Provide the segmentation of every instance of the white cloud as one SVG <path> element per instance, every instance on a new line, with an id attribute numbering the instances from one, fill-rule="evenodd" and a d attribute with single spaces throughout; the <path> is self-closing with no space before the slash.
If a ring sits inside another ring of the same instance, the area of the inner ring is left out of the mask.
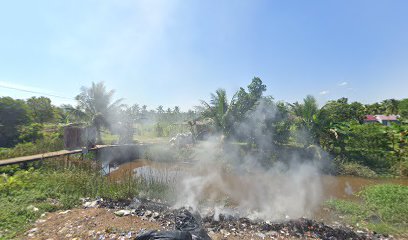
<path id="1" fill-rule="evenodd" d="M 328 90 L 324 90 L 319 93 L 321 95 L 326 95 L 330 92 Z"/>
<path id="2" fill-rule="evenodd" d="M 344 86 L 348 85 L 348 82 L 344 81 L 340 83 L 339 82 L 338 86 Z"/>

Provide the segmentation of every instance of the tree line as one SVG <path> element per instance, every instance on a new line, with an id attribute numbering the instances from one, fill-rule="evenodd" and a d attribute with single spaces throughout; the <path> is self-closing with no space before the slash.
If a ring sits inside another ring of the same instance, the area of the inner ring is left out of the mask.
<path id="1" fill-rule="evenodd" d="M 398 171 L 404 175 L 408 168 L 407 151 L 407 137 L 408 99 L 388 99 L 374 104 L 364 104 L 357 102 L 350 102 L 345 98 L 329 101 L 320 108 L 315 98 L 309 95 L 304 98 L 302 102 L 289 103 L 275 100 L 272 96 L 265 96 L 266 86 L 259 77 L 254 77 L 246 88 L 241 88 L 229 99 L 224 89 L 219 89 L 210 95 L 210 101 L 201 100 L 200 105 L 184 113 L 178 106 L 166 109 L 162 106 L 149 110 L 146 105 L 124 105 L 122 99 L 114 99 L 114 90 L 108 90 L 102 82 L 94 83 L 89 87 L 82 87 L 76 98 L 77 102 L 75 106 L 70 105 L 54 106 L 48 97 L 35 97 L 25 100 L 0 97 L 0 147 L 10 148 L 20 143 L 37 141 L 47 135 L 44 126 L 55 124 L 81 123 L 93 126 L 97 129 L 98 142 L 102 141 L 101 132 L 106 131 L 119 135 L 124 142 L 133 140 L 133 136 L 145 126 L 150 126 L 148 130 L 155 136 L 170 136 L 178 132 L 188 130 L 199 121 L 205 121 L 212 133 L 221 134 L 228 140 L 244 143 L 267 154 L 274 154 L 271 149 L 275 152 L 287 147 L 307 149 L 317 146 L 326 151 L 338 161 L 343 163 L 354 162 L 379 172 Z M 364 124 L 363 119 L 368 114 L 400 115 L 399 123 L 388 126 L 377 124 Z"/>

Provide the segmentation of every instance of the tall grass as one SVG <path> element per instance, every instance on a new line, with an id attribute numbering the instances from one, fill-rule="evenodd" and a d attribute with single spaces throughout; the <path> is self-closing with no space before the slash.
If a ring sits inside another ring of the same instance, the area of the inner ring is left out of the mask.
<path id="1" fill-rule="evenodd" d="M 15 238 L 18 234 L 27 229 L 28 226 L 43 213 L 63 209 L 68 209 L 77 206 L 81 203 L 80 198 L 88 197 L 93 198 L 100 197 L 106 199 L 118 200 L 127 199 L 142 195 L 146 197 L 164 199 L 172 192 L 168 182 L 157 179 L 146 179 L 142 177 L 134 177 L 130 172 L 126 174 L 119 180 L 114 181 L 103 175 L 101 166 L 97 162 L 93 161 L 91 155 L 87 156 L 83 161 L 81 155 L 76 156 L 71 156 L 69 161 L 63 158 L 51 159 L 45 160 L 42 166 L 31 167 L 28 169 L 19 169 L 13 168 L 13 171 L 9 171 L 11 167 L 5 168 L 0 168 L 0 239 L 4 238 L 6 239 Z M 38 211 L 33 211 L 31 205 L 39 209 Z"/>
<path id="2" fill-rule="evenodd" d="M 344 215 L 345 219 L 351 224 L 356 225 L 363 226 L 375 231 L 382 233 L 394 233 L 401 234 L 405 237 L 408 237 L 408 186 L 397 185 L 393 184 L 382 184 L 367 187 L 357 194 L 360 198 L 362 202 L 355 202 L 343 200 L 331 200 L 327 202 L 328 206 L 340 214 Z"/>

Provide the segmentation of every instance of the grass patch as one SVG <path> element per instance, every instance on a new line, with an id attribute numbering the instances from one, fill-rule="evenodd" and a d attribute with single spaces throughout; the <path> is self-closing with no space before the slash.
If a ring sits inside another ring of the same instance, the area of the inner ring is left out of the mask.
<path id="1" fill-rule="evenodd" d="M 41 167 L 36 169 L 32 168 L 27 170 L 15 169 L 4 169 L 0 168 L 0 172 L 4 172 L 0 176 L 0 239 L 10 239 L 15 238 L 17 234 L 24 232 L 42 213 L 72 208 L 81 203 L 79 198 L 88 197 L 94 198 L 99 197 L 115 200 L 132 198 L 141 194 L 147 197 L 166 199 L 166 194 L 170 194 L 171 189 L 166 182 L 150 180 L 149 181 L 139 178 L 135 178 L 130 175 L 118 181 L 111 181 L 108 177 L 102 175 L 100 167 L 94 162 L 90 160 L 71 159 L 71 166 L 64 166 L 64 162 L 53 159 L 48 161 Z"/>
<path id="2" fill-rule="evenodd" d="M 345 216 L 346 221 L 351 224 L 356 226 L 358 225 L 380 233 L 389 234 L 408 234 L 408 186 L 397 185 L 393 184 L 381 184 L 367 187 L 357 194 L 361 199 L 361 202 L 355 202 L 343 200 L 330 200 L 325 203 L 328 207 Z"/>

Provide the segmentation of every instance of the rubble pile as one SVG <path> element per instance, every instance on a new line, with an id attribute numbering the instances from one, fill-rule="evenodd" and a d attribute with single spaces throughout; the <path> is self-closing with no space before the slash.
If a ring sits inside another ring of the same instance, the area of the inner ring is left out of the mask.
<path id="1" fill-rule="evenodd" d="M 225 238 L 234 236 L 237 237 L 249 235 L 262 239 L 267 238 L 272 239 L 283 238 L 332 239 L 390 239 L 388 236 L 360 230 L 356 231 L 349 227 L 341 226 L 329 226 L 321 222 L 304 218 L 279 222 L 272 222 L 260 220 L 253 220 L 244 217 L 220 215 L 216 217 L 212 214 L 202 217 L 197 213 L 185 208 L 177 209 L 172 209 L 165 204 L 147 200 L 134 199 L 133 201 L 125 202 L 110 202 L 106 201 L 100 203 L 100 207 L 129 209 L 129 214 L 139 216 L 146 220 L 159 222 L 163 228 L 162 232 L 153 231 L 140 233 L 141 239 L 173 239 L 168 236 L 188 236 L 182 239 L 190 239 L 187 232 L 191 233 L 193 239 L 200 239 L 204 240 L 211 239 L 209 236 L 216 234 L 220 234 Z"/>
<path id="2" fill-rule="evenodd" d="M 208 216 L 204 218 L 205 225 L 210 231 L 223 232 L 224 236 L 233 235 L 240 235 L 246 232 L 250 232 L 262 237 L 271 236 L 281 236 L 302 238 L 309 237 L 307 238 L 326 239 L 369 239 L 373 238 L 368 233 L 364 234 L 355 232 L 349 228 L 343 226 L 336 228 L 325 225 L 324 223 L 313 220 L 303 218 L 281 222 L 276 222 L 272 223 L 259 220 L 257 221 L 253 221 L 247 218 L 233 218 L 220 215 L 218 221 L 215 221 L 213 216 Z"/>

